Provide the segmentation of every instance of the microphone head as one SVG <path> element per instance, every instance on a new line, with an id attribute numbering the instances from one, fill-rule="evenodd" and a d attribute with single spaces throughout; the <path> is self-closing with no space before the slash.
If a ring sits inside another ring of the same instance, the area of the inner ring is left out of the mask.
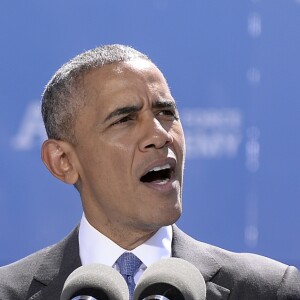
<path id="1" fill-rule="evenodd" d="M 134 300 L 153 299 L 165 299 L 188 300 L 206 300 L 206 287 L 204 279 L 199 270 L 192 264 L 180 258 L 168 258 L 166 259 L 162 259 L 145 270 L 137 284 L 134 293 Z M 159 295 L 164 297 L 162 298 L 154 297 Z"/>
<path id="2" fill-rule="evenodd" d="M 116 270 L 111 267 L 105 265 L 99 264 L 91 264 L 89 265 L 81 266 L 75 270 L 70 274 L 65 282 L 60 299 L 61 300 L 69 300 L 74 298 L 78 296 L 90 296 L 100 300 L 129 300 L 129 294 L 128 287 L 123 277 Z"/>

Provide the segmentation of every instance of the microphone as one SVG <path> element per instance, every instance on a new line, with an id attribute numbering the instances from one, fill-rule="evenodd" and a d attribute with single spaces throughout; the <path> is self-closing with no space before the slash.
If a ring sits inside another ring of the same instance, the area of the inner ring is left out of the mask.
<path id="1" fill-rule="evenodd" d="M 66 280 L 59 300 L 129 300 L 129 293 L 127 284 L 121 274 L 113 268 L 102 264 L 90 264 L 78 268 L 71 273 Z"/>
<path id="2" fill-rule="evenodd" d="M 206 287 L 204 279 L 199 270 L 192 264 L 180 258 L 167 258 L 159 261 L 147 268 L 140 278 L 136 286 L 134 293 L 134 300 L 155 300 L 153 299 L 162 300 L 206 300 Z"/>

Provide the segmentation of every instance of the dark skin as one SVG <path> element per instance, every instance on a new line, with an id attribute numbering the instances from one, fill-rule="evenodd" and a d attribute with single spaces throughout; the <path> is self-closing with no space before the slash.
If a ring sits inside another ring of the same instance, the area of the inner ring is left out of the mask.
<path id="1" fill-rule="evenodd" d="M 182 208 L 181 198 L 182 194 L 182 181 L 185 152 L 184 136 L 175 103 L 164 77 L 154 64 L 144 59 L 138 59 L 133 61 L 111 64 L 90 72 L 84 77 L 84 86 L 87 103 L 80 111 L 77 118 L 75 127 L 76 145 L 61 141 L 49 140 L 44 143 L 42 152 L 44 162 L 55 176 L 67 183 L 77 184 L 81 197 L 85 214 L 91 225 L 126 250 L 132 250 L 150 238 L 160 227 L 174 223 L 180 217 Z M 154 168 L 159 169 L 169 168 L 169 178 L 145 182 L 141 181 L 141 177 Z"/>

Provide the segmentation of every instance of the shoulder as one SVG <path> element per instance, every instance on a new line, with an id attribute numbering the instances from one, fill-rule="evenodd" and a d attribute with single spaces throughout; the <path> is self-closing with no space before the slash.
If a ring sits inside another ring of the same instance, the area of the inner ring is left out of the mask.
<path id="1" fill-rule="evenodd" d="M 36 274 L 45 256 L 54 246 L 52 246 L 43 249 L 24 258 L 18 261 L 0 268 L 0 296 L 4 299 L 25 299 L 28 290 L 33 278 L 34 274 Z"/>
<path id="2" fill-rule="evenodd" d="M 51 246 L 49 246 L 30 255 L 20 260 L 6 266 L 0 267 L 0 299 L 27 299 L 29 295 L 34 294 L 37 289 L 48 284 L 52 277 L 53 278 L 57 275 L 66 257 L 74 257 L 78 255 L 76 254 L 69 253 L 78 251 L 77 243 L 77 228 L 73 232 L 61 241 Z"/>
<path id="3" fill-rule="evenodd" d="M 233 287 L 232 294 L 235 294 L 238 298 L 245 294 L 245 292 L 262 295 L 273 295 L 274 298 L 283 299 L 300 299 L 300 273 L 296 268 L 263 256 L 249 253 L 236 253 L 212 246 L 208 246 L 210 249 L 213 256 L 222 267 L 214 279 L 215 283 L 231 286 Z"/>
<path id="4" fill-rule="evenodd" d="M 209 273 L 209 268 L 214 267 L 217 271 L 213 273 L 209 281 L 226 288 L 230 290 L 230 294 L 233 299 L 245 299 L 245 295 L 259 295 L 259 299 L 277 299 L 300 299 L 300 272 L 295 268 L 263 256 L 249 253 L 236 253 L 205 243 L 196 240 L 192 238 L 176 228 L 174 228 L 174 233 L 176 240 L 176 246 L 185 247 L 190 254 L 185 256 L 191 262 L 198 267 L 200 271 L 205 270 L 206 273 Z M 184 253 L 182 249 L 179 253 Z M 215 267 L 217 264 L 218 268 Z"/>

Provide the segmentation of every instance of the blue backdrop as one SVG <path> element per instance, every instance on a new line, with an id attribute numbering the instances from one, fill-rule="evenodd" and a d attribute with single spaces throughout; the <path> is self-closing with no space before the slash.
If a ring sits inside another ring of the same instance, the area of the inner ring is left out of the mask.
<path id="1" fill-rule="evenodd" d="M 230 0 L 226 1 L 212 0 L 85 0 L 48 1 L 32 0 L 23 1 L 1 0 L 0 5 L 1 68 L 0 79 L 0 97 L 1 101 L 0 120 L 1 148 L 0 189 L 0 265 L 11 262 L 60 239 L 77 224 L 82 214 L 80 200 L 74 188 L 61 183 L 49 174 L 40 159 L 40 147 L 45 135 L 39 112 L 40 96 L 46 83 L 60 65 L 82 51 L 102 44 L 113 43 L 129 44 L 149 55 L 165 74 L 177 100 L 186 134 L 187 152 L 184 192 L 184 213 L 178 225 L 195 238 L 235 251 L 249 251 L 259 253 L 300 267 L 299 213 L 300 209 L 300 140 L 298 131 L 300 127 L 300 91 L 299 87 L 300 69 L 300 0 Z"/>

